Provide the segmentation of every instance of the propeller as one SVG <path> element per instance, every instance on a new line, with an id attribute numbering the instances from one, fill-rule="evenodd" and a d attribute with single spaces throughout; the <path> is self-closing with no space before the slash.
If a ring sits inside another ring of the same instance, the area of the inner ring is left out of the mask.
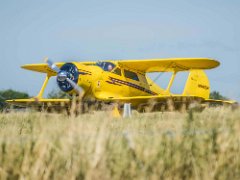
<path id="1" fill-rule="evenodd" d="M 58 73 L 60 72 L 60 69 L 56 66 L 57 65 L 52 62 L 52 60 L 51 62 L 48 58 L 47 56 L 44 60 L 44 62 L 46 62 L 47 63 L 49 68 L 50 68 L 54 71 Z"/>
<path id="2" fill-rule="evenodd" d="M 72 84 L 71 85 L 75 90 L 77 92 L 80 94 L 81 93 L 81 89 L 75 82 L 68 78 L 65 79 L 70 83 L 68 84 Z"/>
<path id="3" fill-rule="evenodd" d="M 79 87 L 77 83 L 79 74 L 77 68 L 74 64 L 70 63 L 68 63 L 64 64 L 61 68 L 58 68 L 57 65 L 47 58 L 46 58 L 43 60 L 47 63 L 48 67 L 57 73 L 57 82 L 61 90 L 62 90 L 65 92 L 69 91 L 73 89 L 80 95 L 81 93 L 81 88 Z"/>

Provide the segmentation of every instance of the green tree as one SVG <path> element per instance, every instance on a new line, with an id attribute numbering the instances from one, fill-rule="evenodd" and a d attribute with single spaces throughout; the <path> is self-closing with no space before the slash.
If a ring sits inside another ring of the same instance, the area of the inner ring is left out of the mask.
<path id="1" fill-rule="evenodd" d="M 222 95 L 217 91 L 214 91 L 210 93 L 210 99 L 223 100 L 228 100 L 228 98 Z"/>
<path id="2" fill-rule="evenodd" d="M 5 100 L 12 99 L 22 99 L 29 98 L 29 95 L 27 93 L 23 92 L 16 91 L 9 89 L 8 90 L 4 90 L 0 91 L 0 110 L 2 110 L 6 105 Z"/>
<path id="3" fill-rule="evenodd" d="M 4 108 L 5 104 L 5 98 L 4 97 L 0 95 L 0 111 Z"/>
<path id="4" fill-rule="evenodd" d="M 66 99 L 64 98 L 68 99 L 71 97 L 66 93 L 62 92 L 64 91 L 56 90 L 52 90 L 49 94 L 48 92 L 47 98 L 54 99 Z"/>

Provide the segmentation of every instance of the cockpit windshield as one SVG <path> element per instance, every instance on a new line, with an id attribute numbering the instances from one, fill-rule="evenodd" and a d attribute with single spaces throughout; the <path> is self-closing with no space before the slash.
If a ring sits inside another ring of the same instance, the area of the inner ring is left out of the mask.
<path id="1" fill-rule="evenodd" d="M 105 71 L 107 71 L 111 72 L 115 67 L 116 66 L 112 63 L 108 62 L 97 62 L 96 65 L 103 69 Z"/>

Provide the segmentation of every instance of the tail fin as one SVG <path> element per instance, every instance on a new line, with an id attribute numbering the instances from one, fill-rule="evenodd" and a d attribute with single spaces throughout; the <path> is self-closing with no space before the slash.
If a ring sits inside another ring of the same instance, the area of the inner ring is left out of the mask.
<path id="1" fill-rule="evenodd" d="M 183 94 L 184 95 L 188 96 L 189 95 L 197 96 L 201 97 L 205 99 L 208 99 L 210 94 L 210 84 L 208 78 L 206 74 L 203 70 L 190 70 L 190 72 L 184 89 Z"/>

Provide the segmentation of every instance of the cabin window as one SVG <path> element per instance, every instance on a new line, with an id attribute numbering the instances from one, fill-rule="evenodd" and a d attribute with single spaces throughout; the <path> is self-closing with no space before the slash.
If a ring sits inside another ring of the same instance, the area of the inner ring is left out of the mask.
<path id="1" fill-rule="evenodd" d="M 124 70 L 125 77 L 136 81 L 139 81 L 139 79 L 136 73 L 132 72 L 133 71 Z"/>
<path id="2" fill-rule="evenodd" d="M 113 73 L 118 75 L 121 76 L 121 69 L 120 68 L 116 68 L 113 72 Z"/>
<path id="3" fill-rule="evenodd" d="M 97 62 L 96 65 L 103 69 L 105 71 L 107 71 L 111 72 L 115 67 L 116 66 L 112 63 L 108 62 Z"/>

